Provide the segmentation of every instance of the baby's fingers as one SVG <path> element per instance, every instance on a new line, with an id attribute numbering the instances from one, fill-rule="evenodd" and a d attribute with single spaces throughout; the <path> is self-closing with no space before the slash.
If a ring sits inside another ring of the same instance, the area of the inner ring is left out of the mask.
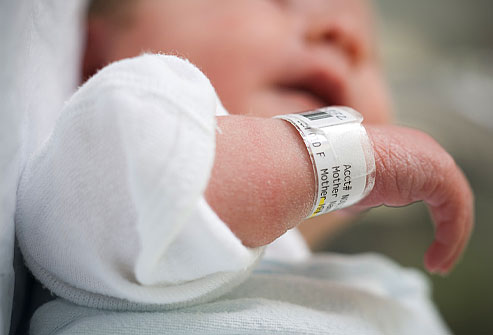
<path id="1" fill-rule="evenodd" d="M 437 189 L 424 199 L 428 204 L 436 226 L 435 240 L 426 253 L 425 264 L 428 270 L 432 272 L 438 272 L 444 274 L 449 272 L 462 253 L 469 239 L 473 225 L 473 197 L 469 186 L 462 172 L 454 164 L 450 171 L 450 175 L 442 182 L 437 184 Z M 445 186 L 440 184 L 445 182 Z"/>
<path id="2" fill-rule="evenodd" d="M 422 200 L 429 206 L 435 225 L 435 239 L 426 254 L 425 265 L 429 271 L 443 274 L 449 271 L 462 253 L 471 233 L 473 222 L 473 197 L 468 182 L 453 160 L 440 145 L 427 135 L 416 130 L 394 127 L 366 127 L 373 142 L 375 151 L 376 172 L 375 187 L 368 197 L 358 204 L 359 208 L 371 207 L 383 204 L 391 206 L 400 206 Z"/>

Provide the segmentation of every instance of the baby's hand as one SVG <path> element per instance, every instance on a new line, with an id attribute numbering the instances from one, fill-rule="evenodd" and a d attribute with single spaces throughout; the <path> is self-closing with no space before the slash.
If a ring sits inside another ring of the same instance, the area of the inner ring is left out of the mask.
<path id="1" fill-rule="evenodd" d="M 428 205 L 436 226 L 435 240 L 427 251 L 425 258 L 425 265 L 429 271 L 444 274 L 449 272 L 462 253 L 468 241 L 473 225 L 473 197 L 469 184 L 451 156 L 433 139 L 420 131 L 406 128 L 384 126 L 380 127 L 366 126 L 368 133 L 373 142 L 375 151 L 376 175 L 375 186 L 369 196 L 355 206 L 358 210 L 381 205 L 400 206 L 422 200 Z"/>

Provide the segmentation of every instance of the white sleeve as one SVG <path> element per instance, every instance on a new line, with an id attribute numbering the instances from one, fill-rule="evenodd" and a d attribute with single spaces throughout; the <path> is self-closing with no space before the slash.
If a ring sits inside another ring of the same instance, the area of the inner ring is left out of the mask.
<path id="1" fill-rule="evenodd" d="M 19 188 L 16 221 L 18 239 L 27 264 L 40 281 L 57 295 L 80 304 L 105 308 L 128 308 L 129 304 L 154 304 L 172 308 L 201 302 L 218 296 L 243 280 L 260 256 L 262 249 L 246 249 L 205 202 L 204 195 L 214 160 L 215 146 L 215 114 L 221 108 L 215 92 L 207 78 L 189 62 L 172 56 L 145 55 L 111 64 L 93 77 L 68 101 L 51 137 L 42 150 L 33 157 L 25 168 Z"/>

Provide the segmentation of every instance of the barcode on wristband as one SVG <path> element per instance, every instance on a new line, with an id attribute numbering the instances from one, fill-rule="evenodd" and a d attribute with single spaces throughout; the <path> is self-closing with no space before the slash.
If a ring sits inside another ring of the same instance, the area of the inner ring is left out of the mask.
<path id="1" fill-rule="evenodd" d="M 276 116 L 291 123 L 300 133 L 307 148 L 313 166 L 315 181 L 317 188 L 315 195 L 312 211 L 308 217 L 312 217 L 350 206 L 363 198 L 372 189 L 374 182 L 373 176 L 375 168 L 372 150 L 366 132 L 361 124 L 363 117 L 358 113 L 349 107 L 332 106 L 297 114 L 291 114 Z"/>
<path id="2" fill-rule="evenodd" d="M 305 113 L 299 114 L 302 116 L 310 120 L 311 121 L 315 121 L 333 117 L 334 116 L 324 111 L 314 111 L 312 112 Z"/>

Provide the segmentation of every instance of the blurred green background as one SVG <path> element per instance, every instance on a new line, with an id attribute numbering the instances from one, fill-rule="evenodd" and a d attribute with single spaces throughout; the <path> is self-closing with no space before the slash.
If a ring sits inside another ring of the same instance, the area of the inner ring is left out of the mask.
<path id="1" fill-rule="evenodd" d="M 467 251 L 462 261 L 448 277 L 432 277 L 434 299 L 445 319 L 456 335 L 493 334 L 493 270 L 493 41 L 493 0 L 413 0 L 375 0 L 378 8 L 382 54 L 385 68 L 394 100 L 397 123 L 421 129 L 431 134 L 453 155 L 471 182 L 476 198 L 476 227 Z M 387 255 L 404 265 L 423 269 L 422 257 L 433 236 L 433 229 L 426 207 L 420 203 L 402 209 L 380 208 L 367 213 L 359 222 L 321 244 L 319 250 L 349 253 L 376 251 Z"/>

